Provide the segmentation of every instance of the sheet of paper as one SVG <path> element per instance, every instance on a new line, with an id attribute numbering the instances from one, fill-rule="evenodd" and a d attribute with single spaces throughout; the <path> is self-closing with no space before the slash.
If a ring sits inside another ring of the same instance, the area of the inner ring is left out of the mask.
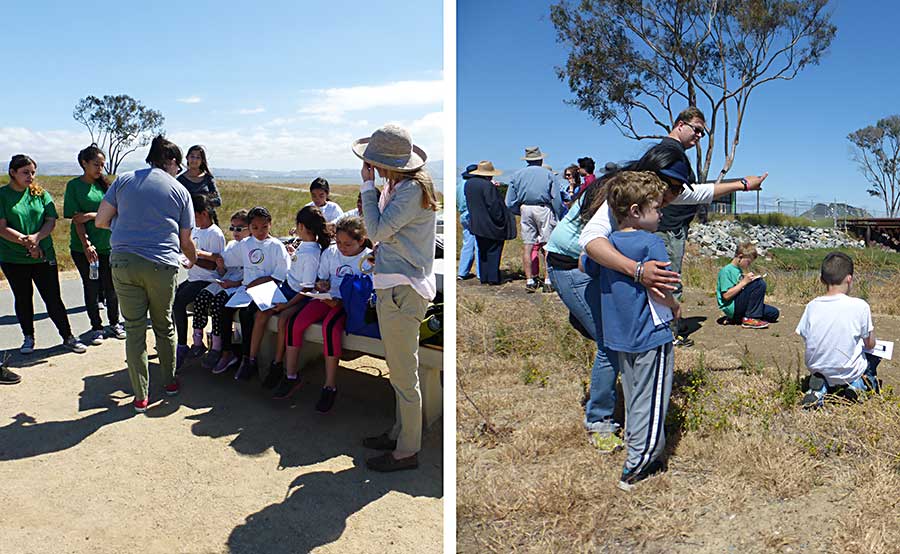
<path id="1" fill-rule="evenodd" d="M 250 288 L 246 289 L 247 293 L 256 304 L 261 311 L 268 310 L 276 304 L 286 303 L 287 300 L 275 281 L 268 281 Z"/>
<path id="2" fill-rule="evenodd" d="M 247 288 L 243 285 L 235 289 L 235 292 L 226 304 L 226 307 L 237 308 L 247 307 L 254 299 L 247 293 Z"/>
<path id="3" fill-rule="evenodd" d="M 870 350 L 868 349 L 864 349 L 865 352 L 884 359 L 891 360 L 894 343 L 890 341 L 877 340 L 874 348 Z"/>
<path id="4" fill-rule="evenodd" d="M 674 319 L 674 315 L 669 307 L 658 302 L 653 299 L 651 294 L 648 293 L 648 302 L 651 312 L 654 326 L 658 327 L 668 323 Z"/>
<path id="5" fill-rule="evenodd" d="M 301 291 L 299 294 L 313 298 L 319 299 L 321 300 L 332 299 L 332 295 L 328 292 L 306 291 Z"/>
<path id="6" fill-rule="evenodd" d="M 204 289 L 205 290 L 210 293 L 214 296 L 225 290 L 218 282 L 213 282 Z"/>

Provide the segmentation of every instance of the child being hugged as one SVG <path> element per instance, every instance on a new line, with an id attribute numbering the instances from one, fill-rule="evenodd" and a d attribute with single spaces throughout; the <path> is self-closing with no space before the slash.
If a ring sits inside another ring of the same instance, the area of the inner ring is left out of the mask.
<path id="1" fill-rule="evenodd" d="M 288 302 L 276 304 L 272 309 L 257 312 L 251 345 L 251 357 L 255 357 L 259 351 L 270 317 L 275 314 L 279 314 L 276 353 L 263 385 L 270 389 L 278 385 L 284 375 L 285 331 L 289 323 L 310 299 L 298 293 L 313 290 L 316 282 L 322 251 L 330 246 L 332 238 L 323 215 L 316 206 L 306 206 L 297 212 L 295 234 L 301 241 L 298 247 L 291 252 L 291 264 L 286 279 L 281 285 L 281 290 Z"/>
<path id="2" fill-rule="evenodd" d="M 173 316 L 177 332 L 176 371 L 181 367 L 187 357 L 200 357 L 207 349 L 203 342 L 203 329 L 194 328 L 192 345 L 189 350 L 187 343 L 187 305 L 194 302 L 199 293 L 215 281 L 219 276 L 216 270 L 216 260 L 225 248 L 224 232 L 213 222 L 214 212 L 203 195 L 196 194 L 191 196 L 196 224 L 190 234 L 197 251 L 197 263 L 188 266 L 188 278 L 176 287 L 173 303 Z"/>
<path id="3" fill-rule="evenodd" d="M 372 272 L 372 245 L 367 236 L 365 226 L 361 218 L 342 218 L 336 225 L 336 244 L 329 247 L 322 253 L 319 264 L 316 290 L 330 293 L 332 299 L 313 299 L 293 317 L 286 331 L 287 352 L 284 377 L 273 395 L 275 399 L 290 398 L 300 387 L 298 360 L 303 334 L 310 325 L 321 321 L 324 344 L 326 379 L 315 409 L 323 414 L 331 410 L 337 393 L 335 379 L 340 357 L 342 353 L 341 346 L 346 317 L 341 300 L 340 285 L 345 277 Z"/>
<path id="4" fill-rule="evenodd" d="M 756 248 L 751 242 L 739 244 L 731 262 L 718 272 L 716 296 L 718 305 L 729 321 L 751 329 L 764 329 L 777 320 L 780 314 L 778 309 L 764 303 L 767 286 L 763 278 L 748 269 L 758 256 Z"/>
<path id="5" fill-rule="evenodd" d="M 322 177 L 318 177 L 312 181 L 309 188 L 312 201 L 305 206 L 315 206 L 321 211 L 325 218 L 327 223 L 333 223 L 343 215 L 343 211 L 338 204 L 330 200 L 330 187 L 328 181 Z"/>
<path id="6" fill-rule="evenodd" d="M 270 235 L 272 217 L 265 207 L 255 207 L 247 214 L 250 221 L 250 236 L 240 242 L 239 253 L 242 261 L 243 275 L 242 283 L 247 289 L 274 280 L 279 286 L 285 281 L 290 264 L 290 259 L 284 244 L 278 239 Z M 235 379 L 248 380 L 258 373 L 256 356 L 251 354 L 251 343 L 256 314 L 259 310 L 254 301 L 240 309 L 239 317 L 242 335 L 242 362 L 235 374 Z M 228 322 L 233 318 L 234 308 L 226 308 L 225 312 Z"/>
<path id="7" fill-rule="evenodd" d="M 822 406 L 825 393 L 843 393 L 852 399 L 858 398 L 861 393 L 868 390 L 879 392 L 880 388 L 875 371 L 881 359 L 862 350 L 875 348 L 876 339 L 869 305 L 862 299 L 849 296 L 853 280 L 853 260 L 842 252 L 832 252 L 826 256 L 821 266 L 820 279 L 826 287 L 825 295 L 816 298 L 807 305 L 795 332 L 805 341 L 805 362 L 811 374 L 807 391 L 801 402 L 806 407 L 816 408 Z"/>
<path id="8" fill-rule="evenodd" d="M 611 234 L 608 239 L 619 252 L 638 263 L 635 275 L 630 278 L 618 272 L 600 266 L 588 258 L 582 257 L 585 270 L 594 277 L 599 276 L 602 306 L 602 337 L 614 367 L 621 372 L 627 419 L 626 438 L 627 456 L 618 486 L 623 490 L 630 490 L 639 482 L 662 468 L 661 458 L 665 444 L 664 425 L 672 386 L 673 370 L 673 336 L 668 323 L 679 314 L 679 304 L 670 292 L 662 299 L 648 298 L 647 290 L 640 282 L 643 264 L 650 261 L 669 261 L 664 242 L 652 233 L 657 229 L 660 217 L 659 206 L 666 186 L 653 172 L 625 172 L 610 179 L 607 200 L 620 228 Z"/>
<path id="9" fill-rule="evenodd" d="M 202 367 L 216 374 L 223 373 L 241 359 L 232 352 L 231 342 L 232 332 L 232 320 L 225 318 L 225 305 L 230 298 L 242 283 L 243 274 L 242 259 L 240 255 L 240 241 L 250 236 L 248 212 L 245 208 L 231 214 L 229 230 L 234 238 L 225 247 L 221 256 L 216 259 L 218 277 L 216 282 L 203 289 L 194 300 L 194 310 L 193 325 L 195 336 L 198 331 L 202 334 L 210 317 L 212 321 L 211 343 L 207 355 L 203 358 Z"/>

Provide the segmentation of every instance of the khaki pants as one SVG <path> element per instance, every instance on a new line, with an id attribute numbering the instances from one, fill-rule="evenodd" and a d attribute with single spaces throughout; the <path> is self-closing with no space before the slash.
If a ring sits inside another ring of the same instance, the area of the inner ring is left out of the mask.
<path id="1" fill-rule="evenodd" d="M 409 285 L 402 285 L 388 289 L 377 290 L 377 308 L 378 321 L 390 374 L 390 381 L 395 391 L 396 407 L 396 421 L 389 433 L 389 438 L 397 440 L 396 450 L 401 453 L 418 452 L 421 448 L 422 424 L 422 402 L 419 384 L 418 367 L 419 329 L 425 314 L 428 302 Z"/>
<path id="2" fill-rule="evenodd" d="M 140 400 L 148 398 L 149 374 L 146 338 L 146 319 L 149 312 L 156 343 L 163 383 L 167 385 L 175 381 L 175 331 L 172 316 L 172 307 L 178 271 L 176 267 L 157 263 L 133 254 L 114 252 L 109 256 L 113 280 L 126 333 L 126 358 L 135 398 Z"/>

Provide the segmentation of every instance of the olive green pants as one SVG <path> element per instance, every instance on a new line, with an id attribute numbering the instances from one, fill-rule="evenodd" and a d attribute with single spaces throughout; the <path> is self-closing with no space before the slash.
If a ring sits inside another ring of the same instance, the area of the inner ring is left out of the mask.
<path id="1" fill-rule="evenodd" d="M 390 373 L 390 381 L 395 391 L 396 411 L 395 424 L 389 432 L 389 438 L 397 440 L 397 452 L 416 453 L 421 449 L 422 427 L 422 401 L 419 383 L 418 366 L 419 331 L 427 308 L 428 302 L 409 285 L 402 285 L 387 289 L 377 290 L 377 302 L 376 307 L 379 325 L 386 356 L 386 360 Z"/>
<path id="2" fill-rule="evenodd" d="M 175 381 L 175 330 L 172 317 L 172 307 L 178 271 L 176 267 L 153 262 L 134 254 L 113 251 L 110 257 L 113 280 L 126 333 L 126 360 L 135 398 L 140 400 L 148 398 L 149 376 L 146 336 L 146 322 L 148 311 L 155 338 L 163 384 L 167 385 Z"/>

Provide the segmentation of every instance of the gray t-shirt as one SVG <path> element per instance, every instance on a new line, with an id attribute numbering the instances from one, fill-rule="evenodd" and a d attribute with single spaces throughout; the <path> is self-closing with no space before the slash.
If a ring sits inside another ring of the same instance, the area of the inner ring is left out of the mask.
<path id="1" fill-rule="evenodd" d="M 123 174 L 117 178 L 109 188 L 104 199 L 118 210 L 111 223 L 111 251 L 131 253 L 154 262 L 177 267 L 181 252 L 179 234 L 180 229 L 193 229 L 195 222 L 191 200 L 187 190 L 170 175 L 161 169 L 153 168 Z"/>

